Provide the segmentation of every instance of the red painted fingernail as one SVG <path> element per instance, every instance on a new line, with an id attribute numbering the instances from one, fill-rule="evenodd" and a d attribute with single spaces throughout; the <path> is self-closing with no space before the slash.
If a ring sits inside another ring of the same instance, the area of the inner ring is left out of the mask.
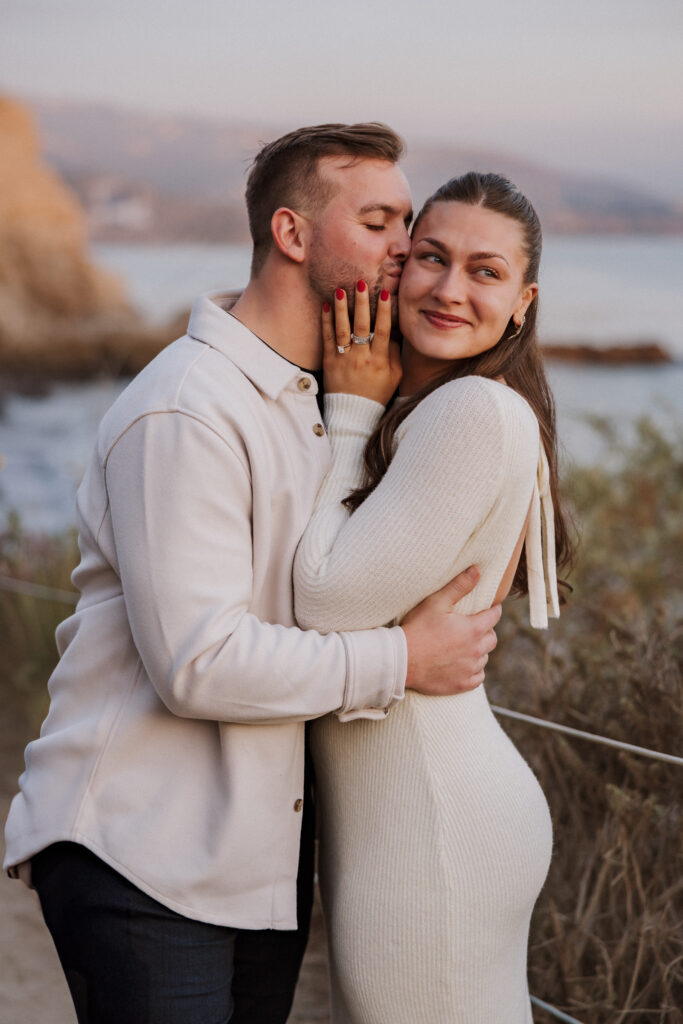
<path id="1" fill-rule="evenodd" d="M 382 301 L 387 301 L 389 297 L 389 292 L 385 289 L 384 288 L 381 292 L 380 297 Z"/>
<path id="2" fill-rule="evenodd" d="M 344 297 L 344 293 L 343 289 L 339 288 L 340 289 L 337 289 L 335 293 L 336 297 L 338 300 L 342 300 Z"/>
<path id="3" fill-rule="evenodd" d="M 366 288 L 366 284 L 363 280 L 359 280 L 357 283 L 357 288 L 358 292 L 364 292 Z"/>
<path id="4" fill-rule="evenodd" d="M 329 303 L 326 300 L 323 304 L 323 310 L 325 313 L 329 313 L 331 308 Z"/>

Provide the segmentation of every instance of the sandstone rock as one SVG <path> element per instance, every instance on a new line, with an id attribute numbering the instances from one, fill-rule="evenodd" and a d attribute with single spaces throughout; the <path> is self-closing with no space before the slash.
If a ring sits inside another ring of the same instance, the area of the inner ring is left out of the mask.
<path id="1" fill-rule="evenodd" d="M 23 106 L 11 99 L 0 96 L 0 300 L 0 358 L 3 364 L 16 359 L 22 351 L 50 351 L 53 362 L 59 362 L 58 339 L 75 332 L 83 338 L 86 325 L 94 338 L 103 327 L 132 330 L 138 320 L 127 303 L 122 285 L 116 278 L 92 265 L 88 259 L 85 218 L 75 198 L 55 173 L 41 159 L 37 136 L 31 116 Z"/>

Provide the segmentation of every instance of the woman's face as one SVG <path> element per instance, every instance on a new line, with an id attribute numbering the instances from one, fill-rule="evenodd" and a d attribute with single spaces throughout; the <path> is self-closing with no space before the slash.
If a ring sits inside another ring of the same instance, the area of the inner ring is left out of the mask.
<path id="1" fill-rule="evenodd" d="M 412 240 L 412 249 L 404 268 L 399 287 L 399 323 L 403 337 L 404 393 L 410 393 L 441 373 L 452 361 L 474 356 L 495 346 L 504 334 L 512 317 L 519 322 L 538 290 L 536 284 L 525 285 L 526 258 L 523 249 L 523 229 L 519 222 L 495 211 L 454 201 L 437 202 L 421 220 Z"/>

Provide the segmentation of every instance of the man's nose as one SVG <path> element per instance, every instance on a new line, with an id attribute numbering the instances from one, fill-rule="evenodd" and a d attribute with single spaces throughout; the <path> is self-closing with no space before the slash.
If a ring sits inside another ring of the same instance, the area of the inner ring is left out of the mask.
<path id="1" fill-rule="evenodd" d="M 398 231 L 389 248 L 389 255 L 398 262 L 403 263 L 408 257 L 411 247 L 411 239 L 407 228 L 403 224 Z"/>

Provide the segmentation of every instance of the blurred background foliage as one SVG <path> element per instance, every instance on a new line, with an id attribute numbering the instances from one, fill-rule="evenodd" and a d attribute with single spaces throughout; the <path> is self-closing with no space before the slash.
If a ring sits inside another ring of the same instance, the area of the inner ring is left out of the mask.
<path id="1" fill-rule="evenodd" d="M 547 633 L 528 629 L 523 602 L 507 603 L 487 684 L 492 703 L 662 752 L 683 756 L 683 566 L 683 438 L 679 429 L 662 432 L 646 419 L 637 423 L 635 436 L 625 445 L 605 421 L 593 422 L 609 443 L 609 464 L 566 471 L 563 488 L 573 510 L 580 543 L 568 604 Z M 555 829 L 555 849 L 549 877 L 533 916 L 529 961 L 531 992 L 590 1024 L 683 1020 L 683 768 L 505 719 L 501 722 L 533 767 L 550 803 Z M 537 1021 L 553 1020 L 535 1011 Z"/>
<path id="2" fill-rule="evenodd" d="M 525 601 L 508 601 L 499 630 L 499 644 L 489 666 L 487 686 L 492 703 L 637 745 L 682 755 L 683 596 L 681 557 L 683 546 L 683 438 L 678 428 L 663 431 L 644 419 L 626 444 L 611 432 L 610 423 L 596 419 L 593 424 L 609 443 L 610 458 L 600 466 L 568 468 L 564 475 L 564 492 L 573 511 L 580 543 L 571 592 L 561 618 L 546 633 L 529 629 Z M 531 992 L 589 1024 L 680 1021 L 683 1002 L 683 820 L 681 800 L 683 768 L 505 719 L 502 723 L 537 774 L 551 807 L 555 830 L 555 851 L 549 877 L 534 914 L 529 958 Z M 16 730 L 26 736 L 36 734 L 47 707 L 46 681 L 56 661 L 54 630 L 69 609 L 63 604 L 0 590 L 0 633 L 4 639 L 0 673 L 0 697 Z M 70 573 L 78 558 L 75 532 L 53 537 L 26 535 L 17 519 L 11 519 L 0 539 L 0 574 L 70 590 Z M 553 1019 L 536 1009 L 535 1019 L 545 1024 Z"/>

